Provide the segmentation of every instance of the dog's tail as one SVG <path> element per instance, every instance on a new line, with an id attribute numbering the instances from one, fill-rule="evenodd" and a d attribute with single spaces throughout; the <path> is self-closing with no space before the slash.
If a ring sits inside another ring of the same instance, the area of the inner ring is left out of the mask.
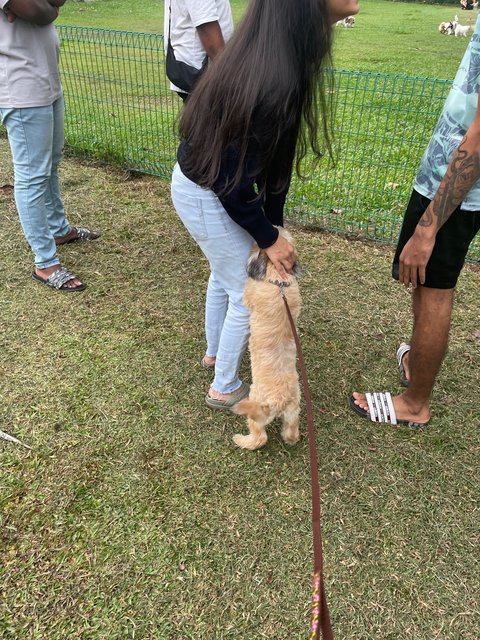
<path id="1" fill-rule="evenodd" d="M 257 422 L 264 420 L 270 413 L 269 406 L 267 403 L 262 403 L 248 399 L 244 399 L 239 402 L 233 406 L 232 411 L 237 414 L 246 416 Z"/>

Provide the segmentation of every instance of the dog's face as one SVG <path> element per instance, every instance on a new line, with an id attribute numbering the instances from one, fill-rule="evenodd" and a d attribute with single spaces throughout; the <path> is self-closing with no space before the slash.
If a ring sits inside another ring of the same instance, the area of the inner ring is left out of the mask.
<path id="1" fill-rule="evenodd" d="M 281 278 L 269 260 L 267 254 L 254 243 L 247 265 L 247 276 L 255 280 L 263 280 L 267 278 L 267 272 L 273 270 L 277 275 L 277 279 Z M 292 237 L 288 231 L 282 227 L 278 226 L 277 228 L 280 235 L 293 245 L 295 244 Z M 300 265 L 297 260 L 292 271 L 292 276 L 298 279 L 302 274 L 302 270 Z"/>

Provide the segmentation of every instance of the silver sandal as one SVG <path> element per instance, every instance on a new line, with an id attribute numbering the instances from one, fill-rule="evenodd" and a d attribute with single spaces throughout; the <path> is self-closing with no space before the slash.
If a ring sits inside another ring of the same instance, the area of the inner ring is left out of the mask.
<path id="1" fill-rule="evenodd" d="M 78 279 L 76 275 L 64 267 L 62 265 L 46 279 L 39 276 L 34 272 L 32 274 L 33 279 L 42 284 L 63 292 L 77 292 L 82 291 L 86 288 L 86 284 L 82 283 L 73 287 L 65 287 L 65 284 L 71 280 Z"/>

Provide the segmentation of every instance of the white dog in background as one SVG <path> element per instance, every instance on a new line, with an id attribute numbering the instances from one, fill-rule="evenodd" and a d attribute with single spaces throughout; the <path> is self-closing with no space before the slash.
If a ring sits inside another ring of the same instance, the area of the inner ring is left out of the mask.
<path id="1" fill-rule="evenodd" d="M 439 26 L 439 32 L 445 35 L 451 35 L 455 33 L 455 30 L 458 25 L 458 17 L 456 14 L 453 21 L 445 22 L 441 22 Z"/>
<path id="2" fill-rule="evenodd" d="M 472 27 L 472 29 L 474 28 L 469 25 L 465 26 L 463 26 L 457 23 L 455 27 L 454 32 L 455 37 L 460 36 L 466 37 L 468 32 Z"/>
<path id="3" fill-rule="evenodd" d="M 456 26 L 454 22 L 450 22 L 441 22 L 438 28 L 440 33 L 446 35 L 451 35 L 454 31 L 455 26 Z"/>
<path id="4" fill-rule="evenodd" d="M 353 16 L 349 16 L 341 20 L 340 20 L 336 22 L 336 26 L 351 27 L 353 27 L 355 23 L 355 17 Z"/>
<path id="5" fill-rule="evenodd" d="M 446 35 L 450 35 L 454 34 L 456 37 L 460 36 L 466 37 L 469 30 L 474 28 L 470 25 L 464 26 L 459 23 L 459 19 L 457 15 L 455 15 L 454 20 L 449 22 L 441 22 L 439 26 L 439 33 Z"/>

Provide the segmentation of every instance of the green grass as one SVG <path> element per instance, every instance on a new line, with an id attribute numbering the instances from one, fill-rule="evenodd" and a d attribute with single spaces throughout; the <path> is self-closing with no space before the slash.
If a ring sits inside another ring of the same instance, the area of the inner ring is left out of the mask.
<path id="1" fill-rule="evenodd" d="M 315 168 L 307 158 L 306 169 L 307 181 L 294 180 L 288 205 L 290 219 L 345 233 L 351 233 L 391 242 L 396 236 L 421 156 L 429 139 L 449 87 L 445 78 L 452 79 L 469 39 L 442 36 L 438 31 L 438 22 L 452 17 L 459 7 L 395 3 L 379 0 L 364 0 L 354 29 L 335 28 L 335 68 L 349 71 L 337 73 L 336 101 L 337 113 L 332 125 L 335 135 L 336 166 L 326 160 Z M 181 103 L 168 87 L 164 72 L 163 40 L 154 34 L 162 32 L 163 5 L 149 2 L 128 3 L 115 0 L 98 2 L 70 2 L 62 10 L 60 23 L 80 25 L 74 28 L 64 27 L 62 31 L 62 76 L 67 98 L 67 143 L 76 153 L 114 163 L 132 170 L 141 171 L 169 178 L 177 147 L 176 124 Z M 152 35 L 87 31 L 85 26 L 148 32 Z M 232 6 L 237 21 L 246 7 L 246 2 L 235 2 Z M 480 246 L 478 242 L 471 248 L 470 259 L 480 260 Z M 474 20 L 474 13 L 463 13 L 462 20 Z M 423 80 L 426 75 L 438 80 Z"/>
<path id="2" fill-rule="evenodd" d="M 380 0 L 364 0 L 354 28 L 350 29 L 341 28 L 337 29 L 337 42 L 334 54 L 335 68 L 343 69 L 446 79 L 453 79 L 469 39 L 444 36 L 438 32 L 439 22 L 453 20 L 454 15 L 458 13 L 462 24 L 475 24 L 471 20 L 477 17 L 477 12 L 460 12 L 458 4 L 454 3 L 450 6 L 395 2 Z"/>
<path id="3" fill-rule="evenodd" d="M 138 0 L 134 3 L 123 0 L 90 0 L 86 2 L 69 2 L 62 8 L 58 24 L 91 27 L 106 29 L 114 29 L 134 31 L 145 33 L 163 33 L 164 0 L 157 1 L 147 0 Z M 232 12 L 236 21 L 240 18 L 246 5 L 245 0 L 231 0 Z"/>
<path id="4" fill-rule="evenodd" d="M 383 0 L 362 0 L 360 10 L 355 27 L 351 29 L 337 28 L 334 56 L 335 67 L 339 69 L 408 75 L 446 79 L 452 79 L 469 39 L 441 36 L 438 31 L 438 25 L 441 21 L 452 20 L 457 12 L 463 25 L 476 18 L 477 12 L 460 12 L 458 2 L 448 6 L 394 2 Z M 150 0 L 138 0 L 134 4 L 128 0 L 93 0 L 89 2 L 69 2 L 62 8 L 58 24 L 163 34 L 163 3 Z M 246 0 L 231 0 L 235 22 L 240 19 L 247 5 Z"/>
<path id="5" fill-rule="evenodd" d="M 63 194 L 73 224 L 97 225 L 103 231 L 100 242 L 61 248 L 61 259 L 88 282 L 86 293 L 65 295 L 42 288 L 30 279 L 31 261 L 11 198 L 12 175 L 7 144 L 0 138 L 0 238 L 3 248 L 0 317 L 0 428 L 33 446 L 32 452 L 0 441 L 0 638 L 7 640 L 301 640 L 307 636 L 312 560 L 307 437 L 290 449 L 282 444 L 275 424 L 269 430 L 269 445 L 254 454 L 233 448 L 232 434 L 246 429 L 242 418 L 210 411 L 202 401 L 210 379 L 198 363 L 203 350 L 203 300 L 208 266 L 171 209 L 167 183 L 68 159 L 62 165 Z M 299 327 L 312 392 L 319 452 L 327 590 L 336 637 L 343 640 L 406 639 L 478 640 L 479 545 L 478 418 L 478 297 L 480 270 L 466 267 L 458 288 L 449 353 L 435 389 L 431 427 L 421 432 L 374 427 L 349 411 L 346 400 L 352 389 L 400 389 L 394 351 L 410 330 L 409 294 L 389 279 L 390 249 L 293 228 L 305 274 L 301 286 L 304 304 Z M 242 375 L 249 379 L 247 360 Z"/>
<path id="6" fill-rule="evenodd" d="M 449 82 L 442 80 L 430 80 L 356 72 L 336 72 L 335 100 L 337 107 L 333 125 L 335 140 L 336 166 L 324 159 L 316 168 L 307 158 L 305 174 L 309 177 L 306 181 L 294 180 L 288 203 L 288 215 L 291 220 L 313 223 L 331 230 L 358 234 L 383 241 L 393 240 L 396 236 L 419 162 L 449 88 Z M 78 27 L 62 27 L 61 32 L 62 42 L 61 71 L 67 99 L 67 143 L 76 153 L 112 162 L 129 169 L 169 178 L 177 148 L 176 122 L 181 106 L 179 98 L 169 90 L 164 73 L 163 39 L 153 34 L 137 34 L 87 29 Z M 469 254 L 472 259 L 480 259 L 480 247 L 476 243 Z"/>
<path id="7" fill-rule="evenodd" d="M 274 424 L 267 447 L 253 454 L 234 449 L 231 435 L 246 428 L 242 418 L 211 413 L 202 403 L 209 376 L 198 365 L 203 349 L 203 296 L 208 267 L 171 209 L 167 183 L 68 159 L 62 166 L 63 194 L 73 224 L 98 225 L 103 233 L 100 243 L 61 248 L 62 260 L 89 282 L 86 293 L 71 297 L 46 290 L 29 279 L 31 256 L 23 239 L 8 185 L 13 181 L 6 141 L 0 138 L 0 239 L 4 248 L 0 314 L 0 428 L 33 446 L 31 452 L 0 441 L 0 637 L 10 640 L 272 640 L 300 640 L 307 636 L 312 557 L 306 437 L 291 450 L 283 445 Z M 388 278 L 392 250 L 293 227 L 305 273 L 302 283 L 304 306 L 299 326 L 315 408 L 322 492 L 327 589 L 336 636 L 344 640 L 433 640 L 478 640 L 479 545 L 478 418 L 478 268 L 466 268 L 458 288 L 450 349 L 434 393 L 432 425 L 423 432 L 377 428 L 356 418 L 345 405 L 351 389 L 400 389 L 393 352 L 410 331 L 409 295 Z M 337 30 L 337 68 L 452 78 L 467 41 L 437 35 L 437 23 L 452 16 L 458 9 L 365 0 L 354 30 Z M 159 113 L 172 129 L 177 109 L 159 87 L 152 63 L 143 88 L 135 73 L 115 85 L 114 103 L 83 102 L 82 109 L 94 115 L 94 125 L 69 121 L 79 146 L 115 161 L 144 151 L 153 164 L 166 144 L 149 138 L 160 130 Z M 347 134 L 346 148 L 360 147 L 359 168 L 341 157 L 339 171 L 347 188 L 329 187 L 342 208 L 359 182 L 371 207 L 384 207 L 387 182 L 398 183 L 397 174 L 383 176 L 365 150 L 365 141 L 385 115 L 376 104 L 360 118 L 347 109 L 339 125 Z M 69 2 L 61 11 L 62 24 L 156 33 L 162 30 L 162 3 L 99 0 L 87 3 Z M 291 201 L 308 223 L 311 204 L 318 196 L 311 186 L 302 201 Z M 401 145 L 392 144 L 389 132 L 393 166 L 413 161 Z M 142 95 L 139 117 L 124 121 L 119 108 L 137 106 Z M 319 221 L 335 225 L 335 214 L 326 209 Z M 71 59 L 72 78 L 83 73 L 78 61 Z M 98 75 L 93 82 L 101 96 L 106 89 Z M 233 3 L 237 20 L 244 3 Z M 87 72 L 96 75 L 93 54 Z"/>

